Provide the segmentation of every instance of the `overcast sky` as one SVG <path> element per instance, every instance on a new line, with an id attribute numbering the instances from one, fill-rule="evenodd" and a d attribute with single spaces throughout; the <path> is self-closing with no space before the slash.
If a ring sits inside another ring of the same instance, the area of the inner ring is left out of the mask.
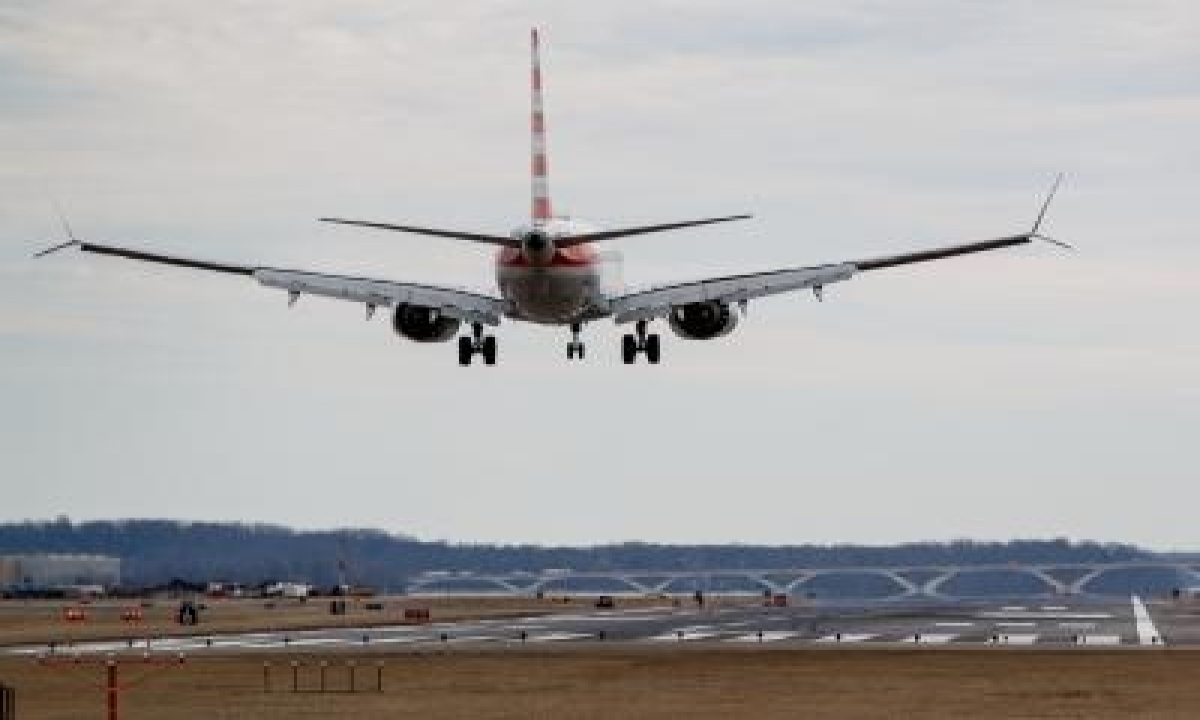
<path id="1" fill-rule="evenodd" d="M 1164 549 L 1198 549 L 1196 444 L 1200 439 L 1200 239 L 1200 8 L 1181 2 L 704 2 L 211 2 L 6 0 L 0 7 L 0 410 L 1 519 L 152 517 L 276 522 L 301 527 L 372 526 L 433 539 L 557 543 L 624 541 L 786 543 L 1062 536 L 1127 541 Z M 361 306 L 307 297 L 289 311 L 285 295 L 245 280 L 67 252 L 33 263 L 30 252 L 63 239 L 48 198 L 57 197 L 84 238 L 217 259 L 493 289 L 491 252 L 479 245 L 318 225 L 325 214 L 504 232 L 527 217 L 528 27 L 542 26 L 552 191 L 557 211 L 613 224 L 753 211 L 751 222 L 619 241 L 631 285 L 883 254 L 1025 231 L 1056 171 L 1069 173 L 1044 229 L 1080 251 L 1044 245 L 863 275 L 828 290 L 824 304 L 802 294 L 759 300 L 731 338 L 686 342 L 665 331 L 663 365 L 623 367 L 612 323 L 589 326 L 587 363 L 566 362 L 566 330 L 504 324 L 497 368 L 458 368 L 453 345 L 415 345 L 395 336 L 383 314 L 366 324 Z"/>

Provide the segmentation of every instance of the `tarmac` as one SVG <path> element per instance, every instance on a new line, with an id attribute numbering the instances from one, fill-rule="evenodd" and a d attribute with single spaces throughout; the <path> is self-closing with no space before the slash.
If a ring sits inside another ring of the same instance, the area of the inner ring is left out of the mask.
<path id="1" fill-rule="evenodd" d="M 1135 596 L 1126 600 L 948 603 L 912 605 L 884 604 L 809 604 L 790 607 L 740 606 L 709 609 L 695 604 L 675 609 L 597 609 L 574 613 L 446 623 L 204 635 L 180 638 L 147 638 L 134 641 L 95 641 L 55 647 L 28 645 L 0 650 L 5 655 L 164 653 L 205 654 L 292 650 L 305 652 L 421 649 L 561 643 L 615 643 L 652 645 L 706 643 L 773 646 L 898 645 L 924 646 L 981 645 L 1064 648 L 1200 646 L 1200 607 L 1168 602 L 1145 603 Z"/>

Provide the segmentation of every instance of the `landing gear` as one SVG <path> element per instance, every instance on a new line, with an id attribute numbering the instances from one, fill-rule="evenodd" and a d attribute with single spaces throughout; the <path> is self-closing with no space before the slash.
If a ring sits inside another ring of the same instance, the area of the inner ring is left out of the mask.
<path id="1" fill-rule="evenodd" d="M 493 335 L 484 335 L 482 325 L 478 323 L 473 323 L 471 336 L 460 336 L 458 340 L 458 357 L 460 366 L 470 366 L 473 356 L 477 353 L 481 355 L 485 365 L 494 365 L 497 357 L 497 342 Z"/>
<path id="2" fill-rule="evenodd" d="M 585 356 L 585 346 L 579 337 L 582 327 L 578 322 L 571 325 L 572 339 L 567 346 L 567 358 L 570 360 L 574 359 L 583 360 Z"/>
<path id="3" fill-rule="evenodd" d="M 639 352 L 644 352 L 647 360 L 650 364 L 658 364 L 661 357 L 661 349 L 660 336 L 656 334 L 647 334 L 647 321 L 641 320 L 636 323 L 636 334 L 625 334 L 622 338 L 622 359 L 625 364 L 633 364 Z"/>

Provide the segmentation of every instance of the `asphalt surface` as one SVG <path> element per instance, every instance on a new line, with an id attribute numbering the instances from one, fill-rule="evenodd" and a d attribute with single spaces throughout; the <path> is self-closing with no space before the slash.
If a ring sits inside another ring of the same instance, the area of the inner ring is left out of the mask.
<path id="1" fill-rule="evenodd" d="M 189 654 L 278 651 L 392 650 L 492 646 L 498 647 L 555 643 L 615 643 L 657 645 L 680 643 L 721 643 L 778 647 L 848 645 L 991 645 L 1064 648 L 1200 646 L 1200 607 L 1167 602 L 1146 603 L 1132 597 L 1124 601 L 1081 602 L 1055 601 L 920 605 L 863 605 L 705 608 L 604 610 L 523 618 L 380 627 L 235 634 L 113 642 L 82 642 L 54 650 L 66 654 L 153 652 Z M 0 654 L 46 655 L 47 646 L 7 647 Z"/>

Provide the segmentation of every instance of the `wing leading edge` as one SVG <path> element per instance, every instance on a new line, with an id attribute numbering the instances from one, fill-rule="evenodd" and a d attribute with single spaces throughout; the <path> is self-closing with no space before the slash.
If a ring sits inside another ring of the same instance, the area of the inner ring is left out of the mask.
<path id="1" fill-rule="evenodd" d="M 303 293 L 366 304 L 369 314 L 375 307 L 388 307 L 408 303 L 437 309 L 444 315 L 468 322 L 492 326 L 499 325 L 505 308 L 504 300 L 482 294 L 435 286 L 295 270 L 221 263 L 85 242 L 76 243 L 82 251 L 162 264 L 252 277 L 263 286 L 287 291 L 292 301 Z"/>
<path id="2" fill-rule="evenodd" d="M 1042 234 L 1040 228 L 1049 206 L 1062 180 L 1060 174 L 1043 202 L 1032 227 L 1028 232 L 976 242 L 941 247 L 901 254 L 848 261 L 839 263 L 714 278 L 653 288 L 609 299 L 608 306 L 617 324 L 666 317 L 673 308 L 693 303 L 716 301 L 730 303 L 810 288 L 819 299 L 825 285 L 848 280 L 860 272 L 944 259 L 1016 246 L 1042 240 L 1065 247 L 1071 246 Z"/>

